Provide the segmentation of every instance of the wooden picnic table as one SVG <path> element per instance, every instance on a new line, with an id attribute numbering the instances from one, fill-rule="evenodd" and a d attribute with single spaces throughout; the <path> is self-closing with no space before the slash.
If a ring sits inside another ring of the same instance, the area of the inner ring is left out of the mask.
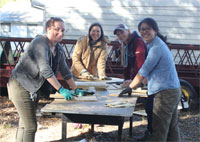
<path id="1" fill-rule="evenodd" d="M 65 98 L 59 98 L 55 99 L 52 103 L 46 105 L 40 110 L 44 113 L 60 113 L 62 116 L 62 141 L 66 141 L 67 134 L 66 132 L 67 126 L 67 122 L 83 123 L 90 124 L 91 124 L 92 130 L 93 133 L 94 129 L 94 124 L 116 125 L 118 125 L 118 140 L 121 141 L 121 138 L 123 126 L 125 119 L 126 118 L 130 118 L 130 123 L 129 134 L 131 137 L 132 133 L 132 119 L 135 106 L 137 99 L 138 96 L 126 97 L 122 97 L 122 98 L 115 95 L 109 95 L 111 94 L 115 94 L 120 92 L 122 90 L 112 89 L 114 90 L 100 91 L 96 91 L 95 95 L 97 100 L 95 102 L 95 98 L 93 101 L 88 99 L 90 101 L 80 101 L 76 100 L 72 101 L 67 101 L 63 99 Z M 123 102 L 121 101 L 126 101 L 131 103 L 134 105 L 130 107 L 116 108 L 106 107 L 105 104 L 117 102 Z"/>

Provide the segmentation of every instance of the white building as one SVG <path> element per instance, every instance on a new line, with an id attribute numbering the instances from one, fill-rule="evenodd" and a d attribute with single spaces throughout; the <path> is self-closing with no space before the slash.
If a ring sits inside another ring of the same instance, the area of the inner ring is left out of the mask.
<path id="1" fill-rule="evenodd" d="M 12 2 L 8 2 L 5 6 L 0 9 L 0 36 L 11 37 L 33 37 L 39 33 L 43 33 L 43 11 L 32 7 L 30 2 L 24 1 L 20 0 L 22 1 Z"/>
<path id="2" fill-rule="evenodd" d="M 66 24 L 67 31 L 65 34 L 65 39 L 77 39 L 82 36 L 88 34 L 88 29 L 91 24 L 95 22 L 99 22 L 102 26 L 106 35 L 109 36 L 110 40 L 114 40 L 113 30 L 116 25 L 122 23 L 127 24 L 132 31 L 135 30 L 137 31 L 137 25 L 143 18 L 150 17 L 154 18 L 158 23 L 160 30 L 162 34 L 168 36 L 168 42 L 172 43 L 181 44 L 193 44 L 200 45 L 200 0 L 31 0 L 32 6 L 30 9 L 30 4 L 26 5 L 22 4 L 19 6 L 14 5 L 13 8 L 3 8 L 4 10 L 0 9 L 0 22 L 3 28 L 1 28 L 1 35 L 5 35 L 5 31 L 9 33 L 8 36 L 24 36 L 31 37 L 37 33 L 41 33 L 43 31 L 41 26 L 46 22 L 46 20 L 53 16 L 57 16 L 63 18 Z M 16 17 L 10 11 L 16 9 Z M 37 9 L 32 7 L 43 8 L 43 11 Z M 5 27 L 9 27 L 8 24 L 11 24 L 10 29 Z M 8 15 L 4 17 L 1 15 Z"/>
<path id="3" fill-rule="evenodd" d="M 38 5 L 44 5 L 45 9 L 45 14 L 44 20 L 45 20 L 52 16 L 57 16 L 61 17 L 65 20 L 67 31 L 65 38 L 70 39 L 76 39 L 88 33 L 88 28 L 92 22 L 99 22 L 103 27 L 105 34 L 109 36 L 111 40 L 114 40 L 113 30 L 116 25 L 120 23 L 124 23 L 128 25 L 131 30 L 137 30 L 137 25 L 143 18 L 150 17 L 154 18 L 158 23 L 160 30 L 162 34 L 168 36 L 168 42 L 172 43 L 183 44 L 195 44 L 200 45 L 200 0 L 50 0 L 32 0 L 32 4 Z"/>

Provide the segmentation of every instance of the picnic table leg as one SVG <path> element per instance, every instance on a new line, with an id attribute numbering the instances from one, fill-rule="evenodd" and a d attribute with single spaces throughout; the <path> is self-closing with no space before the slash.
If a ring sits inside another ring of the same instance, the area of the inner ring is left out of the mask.
<path id="1" fill-rule="evenodd" d="M 130 118 L 130 122 L 129 133 L 129 137 L 132 137 L 132 130 L 133 122 L 132 124 L 133 120 L 133 114 Z"/>
<path id="2" fill-rule="evenodd" d="M 94 124 L 91 124 L 91 135 L 95 134 L 94 133 Z"/>
<path id="3" fill-rule="evenodd" d="M 122 136 L 122 134 L 123 122 L 119 124 L 118 127 L 118 141 L 121 142 Z"/>
<path id="4" fill-rule="evenodd" d="M 62 142 L 66 142 L 66 138 L 67 136 L 66 132 L 67 128 L 67 119 L 65 115 L 63 113 L 62 115 Z"/>

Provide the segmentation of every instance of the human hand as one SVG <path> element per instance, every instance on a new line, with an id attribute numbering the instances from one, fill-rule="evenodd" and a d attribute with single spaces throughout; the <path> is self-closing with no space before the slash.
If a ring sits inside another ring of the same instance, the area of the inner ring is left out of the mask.
<path id="1" fill-rule="evenodd" d="M 118 97 L 123 97 L 123 95 L 128 93 L 128 96 L 131 96 L 132 91 L 132 87 L 131 89 L 128 85 L 124 90 L 121 91 Z"/>
<path id="2" fill-rule="evenodd" d="M 127 87 L 132 81 L 133 80 L 125 80 L 122 85 L 123 88 Z"/>
<path id="3" fill-rule="evenodd" d="M 61 87 L 58 91 L 63 97 L 64 95 L 65 100 L 71 100 L 73 98 L 72 94 L 73 96 L 72 92 L 67 89 L 63 87 Z"/>
<path id="4" fill-rule="evenodd" d="M 86 71 L 82 73 L 81 72 L 81 76 L 85 79 L 92 80 L 94 79 L 94 76 L 87 71 Z"/>
<path id="5" fill-rule="evenodd" d="M 111 80 L 111 78 L 106 76 L 99 76 L 99 80 Z"/>
<path id="6" fill-rule="evenodd" d="M 75 95 L 82 96 L 93 95 L 94 93 L 94 92 L 83 90 L 78 89 L 80 88 L 76 88 L 75 91 Z"/>

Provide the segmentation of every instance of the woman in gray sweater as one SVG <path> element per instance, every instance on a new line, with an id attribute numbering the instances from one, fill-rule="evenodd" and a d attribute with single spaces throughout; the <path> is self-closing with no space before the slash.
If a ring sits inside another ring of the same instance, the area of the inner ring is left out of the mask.
<path id="1" fill-rule="evenodd" d="M 12 74 L 9 80 L 8 87 L 9 98 L 11 99 L 17 109 L 19 116 L 19 127 L 17 131 L 16 138 L 16 142 L 33 142 L 35 137 L 35 133 L 37 129 L 36 112 L 36 104 L 35 99 L 37 96 L 37 92 L 41 90 L 39 89 L 44 87 L 45 80 L 48 83 L 63 96 L 67 100 L 73 99 L 73 95 L 83 95 L 85 91 L 77 89 L 77 88 L 72 77 L 72 75 L 65 61 L 66 60 L 63 49 L 58 42 L 61 42 L 64 35 L 65 28 L 64 26 L 64 22 L 61 18 L 53 17 L 46 22 L 46 34 L 37 36 L 32 40 L 27 49 L 24 53 L 20 58 L 15 68 L 12 72 Z M 61 85 L 56 78 L 56 75 L 59 70 L 63 78 L 74 92 L 72 92 L 65 88 L 61 86 Z"/>

